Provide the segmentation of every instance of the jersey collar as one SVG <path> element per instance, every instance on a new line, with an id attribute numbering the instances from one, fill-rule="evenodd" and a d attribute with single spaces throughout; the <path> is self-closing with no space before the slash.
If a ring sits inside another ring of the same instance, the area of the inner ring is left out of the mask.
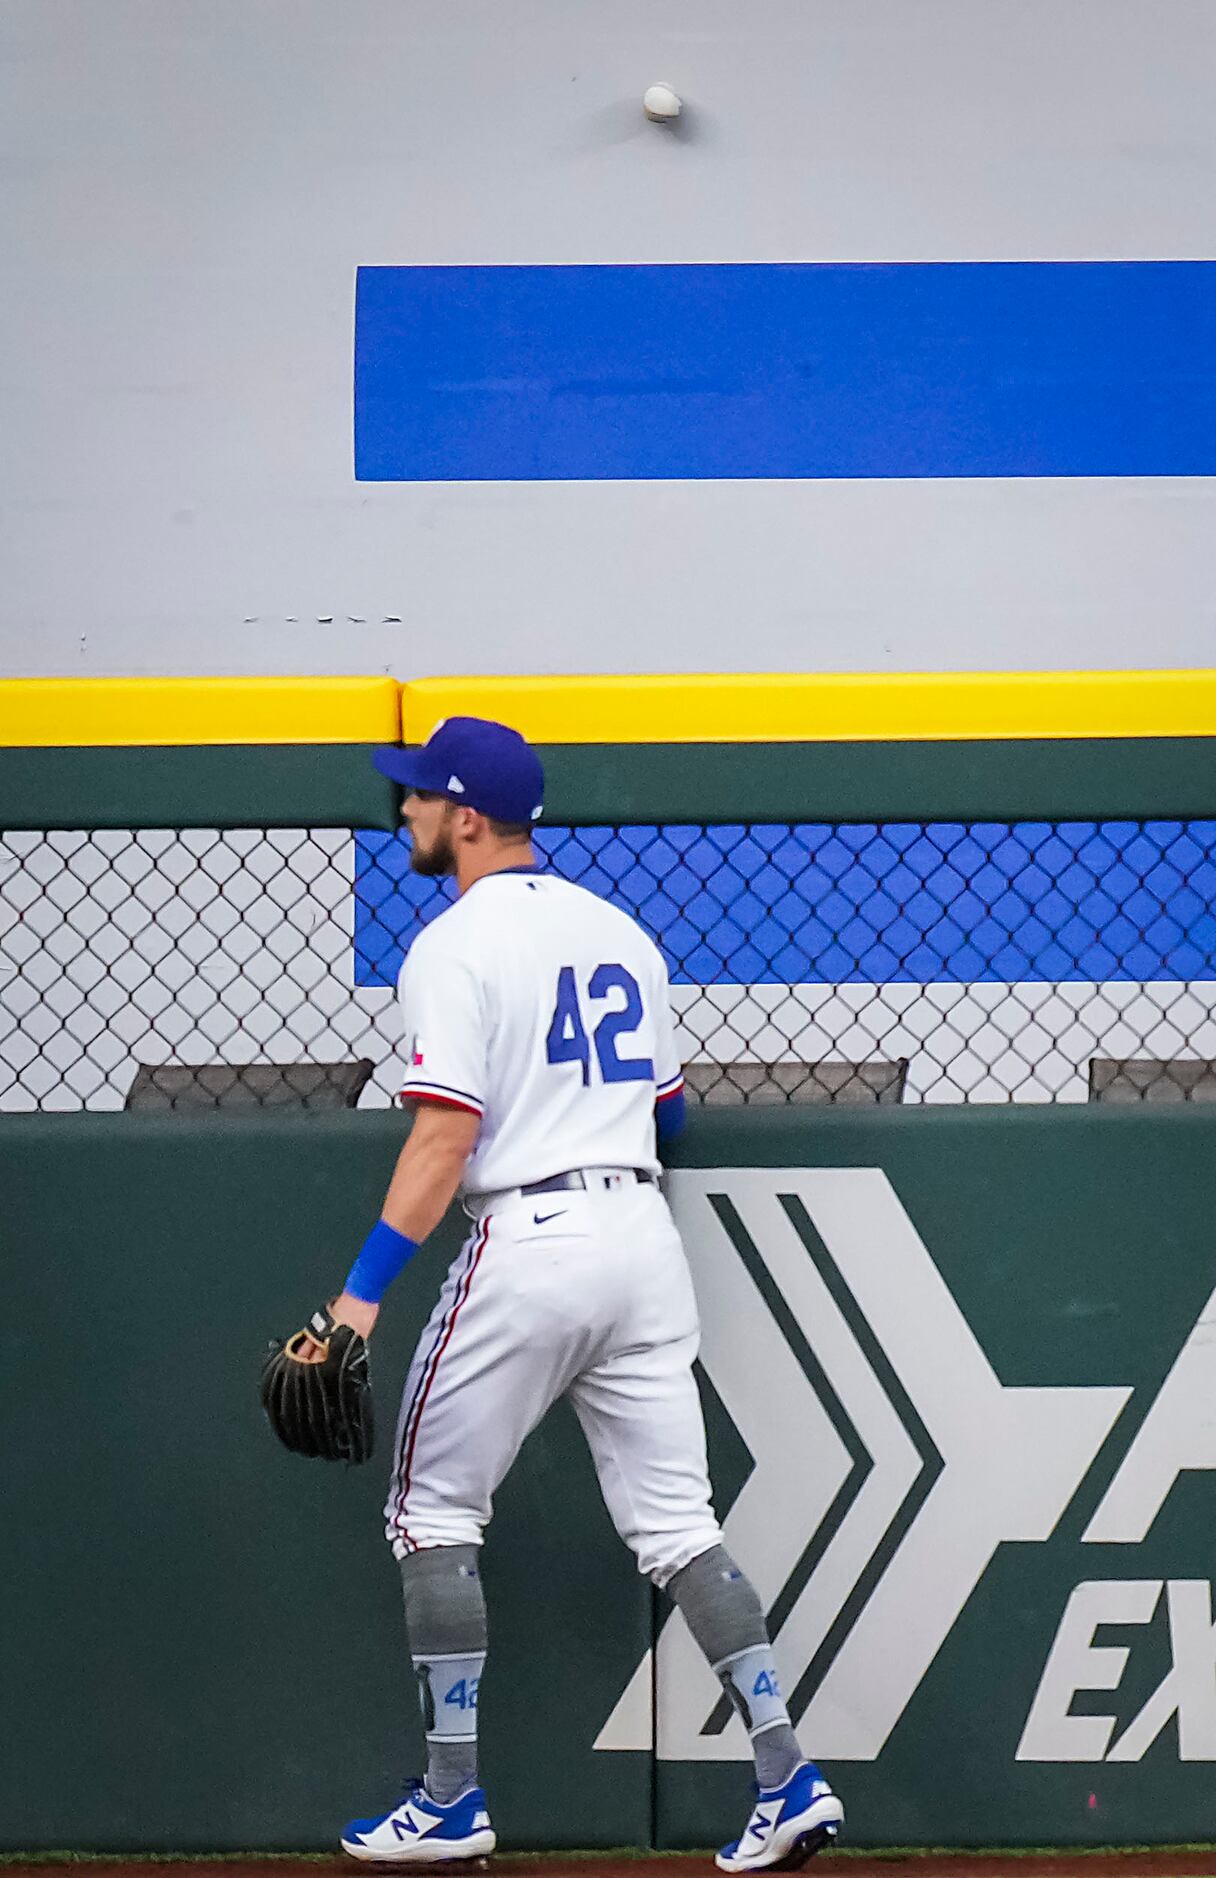
<path id="1" fill-rule="evenodd" d="M 486 881 L 505 876 L 524 876 L 535 877 L 543 874 L 545 870 L 540 864 L 525 864 L 521 865 L 494 870 L 494 872 L 479 877 L 478 881 L 471 884 L 479 885 Z M 465 891 L 472 891 L 471 887 Z"/>

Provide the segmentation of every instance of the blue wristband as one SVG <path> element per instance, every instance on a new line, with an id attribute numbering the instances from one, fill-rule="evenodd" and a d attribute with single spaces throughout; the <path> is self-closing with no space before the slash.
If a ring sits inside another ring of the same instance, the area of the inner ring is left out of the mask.
<path id="1" fill-rule="evenodd" d="M 345 1282 L 345 1291 L 363 1301 L 378 1304 L 389 1286 L 404 1266 L 417 1252 L 418 1244 L 380 1219 L 371 1230 Z"/>

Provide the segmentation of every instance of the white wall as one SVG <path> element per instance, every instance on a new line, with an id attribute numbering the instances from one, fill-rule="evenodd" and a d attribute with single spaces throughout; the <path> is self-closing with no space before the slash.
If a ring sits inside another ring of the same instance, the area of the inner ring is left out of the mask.
<path id="1" fill-rule="evenodd" d="M 1216 9 L 1211 0 L 504 0 L 2 0 L 0 7 L 0 424 L 0 674 L 313 671 L 1017 668 L 1213 664 L 1216 507 L 1210 480 L 357 486 L 351 466 L 353 281 L 358 263 L 1211 257 L 1216 183 Z M 686 134 L 673 136 L 641 118 L 640 91 L 666 77 L 691 101 Z"/>

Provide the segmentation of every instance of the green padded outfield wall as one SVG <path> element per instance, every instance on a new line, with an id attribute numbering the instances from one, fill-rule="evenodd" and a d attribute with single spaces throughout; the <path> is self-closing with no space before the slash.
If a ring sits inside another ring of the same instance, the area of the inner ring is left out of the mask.
<path id="1" fill-rule="evenodd" d="M 1211 1591 L 1216 1523 L 1216 1117 L 1200 1109 L 962 1108 L 820 1114 L 765 1110 L 695 1116 L 669 1181 L 701 1294 L 712 1469 L 728 1535 L 771 1609 L 780 1668 L 808 1745 L 824 1760 L 848 1802 L 854 1844 L 1099 1843 L 1210 1838 L 1216 1707 Z M 4 1522 L 3 1846 L 10 1848 L 323 1848 L 345 1816 L 386 1799 L 421 1753 L 398 1612 L 397 1574 L 379 1533 L 386 1456 L 349 1475 L 281 1455 L 261 1422 L 254 1389 L 261 1342 L 332 1285 L 378 1203 L 402 1127 L 393 1113 L 279 1118 L 14 1117 L 0 1124 L 7 1397 L 0 1477 Z M 506 1843 L 706 1845 L 736 1830 L 748 1796 L 745 1744 L 675 1619 L 657 1639 L 657 1738 L 650 1711 L 652 1602 L 610 1529 L 573 1421 L 559 1409 L 533 1438 L 503 1490 L 485 1565 L 495 1638 L 482 1709 L 487 1780 Z M 374 1350 L 385 1421 L 454 1235 L 427 1249 L 398 1287 Z"/>
<path id="2" fill-rule="evenodd" d="M 846 1799 L 858 1842 L 958 1845 L 1205 1840 L 1211 1836 L 1216 1710 L 1211 1584 L 1216 1556 L 1216 1117 L 1198 1108 L 1104 1110 L 1027 1106 L 832 1113 L 809 1122 L 792 1110 L 701 1116 L 679 1154 L 670 1192 L 695 1268 L 704 1319 L 703 1363 L 736 1446 L 731 1472 L 722 1438 L 717 1486 L 729 1540 L 759 1580 L 775 1628 L 778 1664 L 806 1746 L 822 1758 Z M 657 1832 L 661 1845 L 692 1845 L 731 1830 L 747 1797 L 743 1744 L 678 1628 L 658 1644 Z"/>
<path id="3" fill-rule="evenodd" d="M 371 750 L 379 742 L 421 742 L 441 717 L 470 712 L 505 719 L 533 739 L 546 762 L 546 819 L 553 826 L 633 821 L 1102 819 L 1205 816 L 1216 812 L 1216 671 L 1103 673 L 713 674 L 419 679 L 400 686 L 388 677 L 0 681 L 0 829 L 342 826 L 391 829 L 397 822 L 397 791 L 372 769 Z"/>
<path id="4" fill-rule="evenodd" d="M 336 1285 L 381 1200 L 406 1124 L 401 1112 L 298 1117 L 17 1116 L 0 1121 L 6 1396 L 0 1452 L 0 1650 L 0 1848 L 146 1849 L 329 1848 L 343 1820 L 393 1801 L 405 1776 L 424 1765 L 415 1686 L 405 1650 L 398 1569 L 380 1535 L 396 1396 L 459 1228 L 436 1235 L 397 1288 L 374 1351 L 382 1429 L 370 1465 L 347 1472 L 280 1451 L 261 1417 L 256 1382 L 267 1335 L 287 1330 Z M 651 1594 L 610 1528 L 574 1417 L 559 1410 L 528 1444 L 501 1497 L 484 1571 L 496 1642 L 485 1685 L 485 1759 L 504 1835 L 526 1845 L 645 1843 L 651 1830 L 651 1754 L 594 1755 L 590 1740 L 650 1639 Z"/>
<path id="5" fill-rule="evenodd" d="M 345 826 L 392 829 L 396 822 L 396 791 L 371 765 L 375 745 L 399 740 L 401 687 L 391 677 L 279 677 L 0 680 L 0 830 Z"/>

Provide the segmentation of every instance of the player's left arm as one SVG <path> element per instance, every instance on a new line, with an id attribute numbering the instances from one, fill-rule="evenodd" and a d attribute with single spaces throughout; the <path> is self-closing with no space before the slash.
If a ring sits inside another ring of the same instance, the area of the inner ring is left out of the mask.
<path id="1" fill-rule="evenodd" d="M 396 1165 L 379 1221 L 365 1244 L 339 1296 L 285 1343 L 275 1341 L 262 1373 L 262 1402 L 275 1433 L 290 1450 L 334 1460 L 363 1461 L 371 1454 L 374 1438 L 367 1356 L 363 1344 L 377 1322 L 380 1296 L 418 1245 L 440 1222 L 456 1191 L 468 1156 L 475 1145 L 480 1115 L 427 1101 L 421 1108 Z"/>
<path id="2" fill-rule="evenodd" d="M 408 1063 L 401 1095 L 415 1106 L 415 1121 L 397 1161 L 383 1208 L 329 1312 L 366 1338 L 377 1320 L 381 1298 L 421 1243 L 438 1225 L 456 1195 L 467 1160 L 476 1146 L 484 1108 L 487 1021 L 477 974 L 431 930 L 418 937 L 407 956 L 399 986 Z"/>
<path id="3" fill-rule="evenodd" d="M 387 1192 L 378 1227 L 373 1229 L 371 1247 L 365 1246 L 330 1309 L 336 1322 L 348 1324 L 366 1338 L 376 1322 L 381 1296 L 413 1251 L 440 1223 L 456 1195 L 467 1159 L 476 1145 L 481 1116 L 465 1110 L 421 1100 L 409 1137 L 402 1148 Z M 390 1234 L 404 1243 L 397 1246 Z"/>

